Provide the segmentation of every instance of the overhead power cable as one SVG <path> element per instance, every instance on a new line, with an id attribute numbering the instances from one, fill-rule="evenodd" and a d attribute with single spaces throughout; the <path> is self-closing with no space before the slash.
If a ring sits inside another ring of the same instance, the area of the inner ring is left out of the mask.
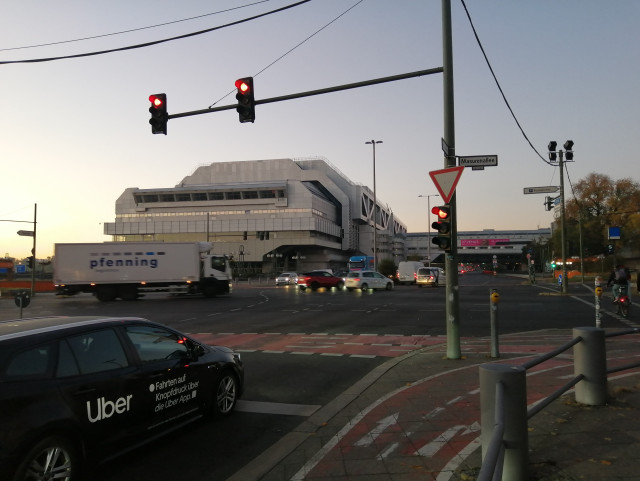
<path id="1" fill-rule="evenodd" d="M 218 30 L 251 21 L 263 17 L 290 9 L 312 1 L 310 0 L 301 0 L 295 3 L 267 12 L 233 22 L 203 30 L 173 37 L 129 46 L 105 50 L 72 55 L 43 58 L 21 60 L 5 61 L 0 61 L 0 65 L 23 63 L 35 63 L 77 58 L 101 55 L 116 52 L 137 49 L 168 42 L 191 37 Z"/>
<path id="2" fill-rule="evenodd" d="M 543 157 L 534 146 L 528 137 L 517 118 L 506 97 L 501 86 L 489 61 L 478 35 L 464 0 L 460 0 L 465 11 L 477 42 L 498 88 L 506 105 L 522 134 L 533 150 L 543 161 L 549 165 L 555 165 Z"/>
<path id="3" fill-rule="evenodd" d="M 283 54 L 253 75 L 253 77 L 256 77 L 282 59 L 316 35 L 339 19 L 365 0 L 358 0 L 357 2 L 336 17 L 326 24 L 320 28 Z M 235 92 L 235 88 L 209 106 L 211 108 L 230 95 Z"/>
<path id="4" fill-rule="evenodd" d="M 240 6 L 187 18 L 171 21 L 153 25 L 115 32 L 74 39 L 51 42 L 40 44 L 17 47 L 4 48 L 0 48 L 0 52 L 26 49 L 70 43 L 78 42 L 128 33 L 150 29 L 183 22 L 202 18 L 252 6 L 262 3 L 268 2 L 273 0 L 260 0 L 255 2 Z"/>

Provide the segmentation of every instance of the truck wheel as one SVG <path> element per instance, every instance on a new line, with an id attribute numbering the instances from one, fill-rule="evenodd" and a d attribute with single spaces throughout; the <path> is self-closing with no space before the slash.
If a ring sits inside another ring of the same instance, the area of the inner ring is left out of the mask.
<path id="1" fill-rule="evenodd" d="M 124 300 L 129 301 L 136 300 L 138 297 L 138 289 L 136 285 L 129 285 L 125 286 L 120 286 L 118 290 L 118 297 Z"/>
<path id="2" fill-rule="evenodd" d="M 217 289 L 215 285 L 213 284 L 207 284 L 202 287 L 202 289 L 203 295 L 208 298 L 210 298 L 215 297 L 217 293 Z"/>
<path id="3" fill-rule="evenodd" d="M 110 302 L 116 299 L 117 292 L 115 287 L 110 285 L 105 285 L 103 286 L 98 286 L 96 290 L 96 296 L 99 301 L 104 302 Z"/>

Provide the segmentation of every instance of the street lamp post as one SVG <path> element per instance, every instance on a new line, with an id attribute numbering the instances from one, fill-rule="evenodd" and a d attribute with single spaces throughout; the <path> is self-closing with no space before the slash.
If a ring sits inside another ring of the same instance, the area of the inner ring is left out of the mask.
<path id="1" fill-rule="evenodd" d="M 378 270 L 377 245 L 377 206 L 376 183 L 376 153 L 375 148 L 376 144 L 384 143 L 381 141 L 372 140 L 364 143 L 366 144 L 371 144 L 373 149 L 373 186 L 374 204 L 373 221 L 374 261 L 374 270 Z"/>
<path id="2" fill-rule="evenodd" d="M 430 268 L 431 260 L 431 251 L 430 247 L 431 243 L 431 236 L 430 229 L 431 225 L 430 218 L 431 211 L 430 204 L 430 197 L 436 197 L 440 195 L 438 194 L 434 194 L 432 195 L 420 195 L 417 197 L 421 198 L 426 197 L 428 200 L 428 213 L 427 217 L 428 231 L 427 246 L 428 256 L 427 254 L 428 260 L 428 265 Z"/>

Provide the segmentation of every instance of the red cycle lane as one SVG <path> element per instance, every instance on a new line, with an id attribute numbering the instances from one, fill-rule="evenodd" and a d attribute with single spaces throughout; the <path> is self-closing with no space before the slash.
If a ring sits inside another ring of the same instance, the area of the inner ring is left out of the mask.
<path id="1" fill-rule="evenodd" d="M 361 411 L 292 477 L 290 481 L 329 479 L 359 475 L 370 475 L 395 472 L 420 473 L 420 479 L 449 480 L 453 471 L 471 452 L 479 447 L 480 413 L 478 378 L 479 363 L 433 375 L 390 393 Z M 528 392 L 528 404 L 534 403 L 566 383 L 565 377 L 573 372 L 573 364 L 564 360 L 547 361 L 543 377 L 533 370 L 529 375 L 535 387 Z M 523 357 L 508 361 L 514 364 L 521 364 L 529 359 Z"/>

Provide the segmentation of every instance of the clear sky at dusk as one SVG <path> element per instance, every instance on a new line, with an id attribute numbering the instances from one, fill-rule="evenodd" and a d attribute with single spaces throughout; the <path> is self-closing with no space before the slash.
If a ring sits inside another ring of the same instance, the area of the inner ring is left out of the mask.
<path id="1" fill-rule="evenodd" d="M 257 100 L 442 66 L 441 0 L 314 0 L 283 12 L 197 36 L 137 49 L 82 58 L 33 63 L 0 64 L 0 156 L 2 168 L 0 220 L 33 220 L 34 203 L 38 206 L 38 258 L 51 256 L 54 242 L 99 242 L 111 239 L 103 234 L 103 222 L 114 222 L 116 198 L 128 187 L 150 188 L 173 187 L 200 166 L 220 162 L 283 158 L 324 157 L 354 182 L 373 186 L 371 139 L 384 141 L 376 147 L 377 196 L 413 232 L 427 230 L 427 199 L 417 196 L 438 193 L 427 172 L 442 168 L 443 102 L 441 74 L 290 101 L 257 106 L 255 124 L 240 124 L 235 110 L 169 120 L 167 136 L 150 134 L 148 95 L 166 92 L 169 113 L 185 112 L 235 103 L 235 79 L 253 74 Z M 526 134 L 545 160 L 549 140 L 576 142 L 566 187 L 593 172 L 640 181 L 639 153 L 640 3 L 636 0 L 539 0 L 533 1 L 465 0 L 483 46 L 506 97 Z M 553 214 L 544 210 L 544 194 L 523 195 L 523 187 L 559 185 L 559 168 L 547 165 L 533 150 L 516 125 L 489 71 L 460 0 L 452 0 L 456 151 L 459 156 L 498 154 L 499 164 L 481 171 L 465 170 L 457 187 L 459 230 L 548 228 Z M 295 3 L 291 0 L 108 1 L 59 0 L 54 2 L 5 2 L 0 20 L 0 62 L 72 55 L 129 46 L 212 28 Z M 27 224 L 0 221 L 0 254 L 21 258 L 30 254 L 31 238 L 17 236 L 16 230 L 32 228 Z M 326 25 L 324 29 L 272 65 L 274 61 Z M 153 28 L 141 28 L 200 16 L 196 19 Z M 100 38 L 25 48 L 95 36 Z M 137 29 L 127 34 L 103 35 Z"/>

